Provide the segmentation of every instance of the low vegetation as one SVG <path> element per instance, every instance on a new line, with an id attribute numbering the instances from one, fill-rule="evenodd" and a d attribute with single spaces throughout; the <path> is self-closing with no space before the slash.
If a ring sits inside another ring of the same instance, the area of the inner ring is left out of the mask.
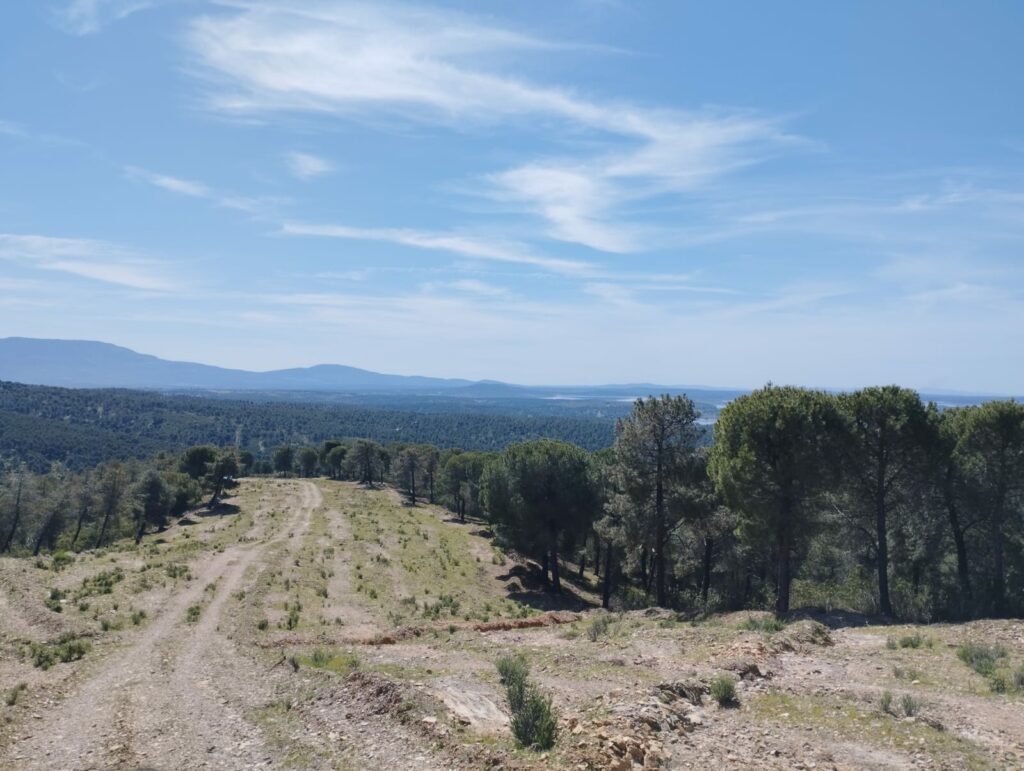
<path id="1" fill-rule="evenodd" d="M 511 730 L 516 741 L 522 747 L 540 751 L 547 750 L 554 746 L 558 735 L 558 717 L 553 707 L 551 697 L 543 693 L 529 681 L 529 666 L 522 656 L 505 656 L 497 660 L 496 667 L 505 690 L 506 698 L 511 716 Z"/>

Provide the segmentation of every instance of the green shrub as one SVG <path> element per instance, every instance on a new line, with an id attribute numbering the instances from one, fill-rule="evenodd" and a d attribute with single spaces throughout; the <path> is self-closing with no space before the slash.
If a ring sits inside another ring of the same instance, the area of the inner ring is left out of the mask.
<path id="1" fill-rule="evenodd" d="M 46 670 L 59 661 L 65 663 L 81 659 L 89 650 L 90 646 L 88 642 L 78 639 L 72 634 L 65 634 L 54 644 L 31 643 L 30 648 L 30 655 L 34 666 L 41 669 Z"/>
<path id="2" fill-rule="evenodd" d="M 47 608 L 54 612 L 60 613 L 64 610 L 61 601 L 65 596 L 65 592 L 56 588 L 52 588 L 47 599 L 44 601 Z"/>
<path id="3" fill-rule="evenodd" d="M 1024 665 L 1023 665 L 1015 671 L 1012 678 L 1014 689 L 1020 691 L 1024 691 Z"/>
<path id="4" fill-rule="evenodd" d="M 131 615 L 132 624 L 137 626 L 145 619 L 147 615 L 144 610 L 137 610 L 139 611 L 134 611 Z"/>
<path id="5" fill-rule="evenodd" d="M 506 655 L 496 660 L 496 667 L 505 689 L 511 715 L 511 727 L 513 735 L 521 747 L 543 751 L 551 748 L 557 739 L 558 727 L 558 717 L 552 705 L 551 698 L 542 693 L 528 681 L 529 667 L 524 657 L 520 655 Z"/>
<path id="6" fill-rule="evenodd" d="M 921 706 L 919 701 L 909 694 L 905 694 L 901 699 L 901 707 L 905 716 L 912 717 L 916 715 Z"/>
<path id="7" fill-rule="evenodd" d="M 886 642 L 886 648 L 890 650 L 895 650 L 898 648 L 898 644 L 895 638 L 887 637 Z"/>
<path id="8" fill-rule="evenodd" d="M 302 658 L 302 662 L 311 667 L 328 670 L 337 674 L 345 675 L 359 667 L 359 659 L 354 653 L 327 649 L 317 648 L 307 657 Z"/>
<path id="9" fill-rule="evenodd" d="M 52 569 L 56 572 L 72 564 L 75 560 L 75 556 L 65 551 L 56 551 L 52 557 Z"/>
<path id="10" fill-rule="evenodd" d="M 1006 657 L 1007 653 L 1005 648 L 999 644 L 991 646 L 970 642 L 960 644 L 957 650 L 957 656 L 972 669 L 976 672 L 986 677 L 994 673 L 997 660 Z"/>
<path id="11" fill-rule="evenodd" d="M 588 627 L 586 632 L 589 640 L 593 642 L 608 633 L 612 623 L 610 616 L 606 614 L 602 614 L 593 620 Z"/>
<path id="12" fill-rule="evenodd" d="M 540 751 L 549 750 L 556 742 L 558 730 L 558 719 L 550 697 L 541 693 L 533 686 L 527 686 L 520 709 L 513 711 L 511 726 L 513 735 L 520 746 Z"/>
<path id="13" fill-rule="evenodd" d="M 19 683 L 9 690 L 5 697 L 5 702 L 7 706 L 15 706 L 19 697 L 21 692 L 27 689 L 27 684 L 23 682 Z"/>
<path id="14" fill-rule="evenodd" d="M 904 648 L 919 649 L 924 643 L 924 639 L 920 634 L 916 633 L 914 634 L 901 637 L 899 641 L 899 647 Z"/>
<path id="15" fill-rule="evenodd" d="M 189 623 L 194 623 L 198 621 L 201 615 L 202 609 L 201 605 L 197 604 L 193 604 L 186 610 L 186 621 Z"/>
<path id="16" fill-rule="evenodd" d="M 720 706 L 726 706 L 732 704 L 736 701 L 735 681 L 732 677 L 725 675 L 720 675 L 712 682 L 710 690 L 712 696 Z"/>
<path id="17" fill-rule="evenodd" d="M 769 634 L 781 631 L 786 627 L 785 622 L 775 617 L 770 616 L 761 618 L 748 618 L 739 628 L 749 631 L 755 631 Z"/>
<path id="18" fill-rule="evenodd" d="M 189 569 L 187 566 L 174 563 L 170 563 L 166 565 L 165 570 L 168 576 L 173 579 L 184 577 L 189 577 Z"/>
<path id="19" fill-rule="evenodd" d="M 91 595 L 102 594 L 111 594 L 113 591 L 113 586 L 124 579 L 124 572 L 122 568 L 118 567 L 110 571 L 103 571 L 83 580 L 80 588 L 76 590 L 74 595 L 75 599 L 80 599 Z"/>
<path id="20" fill-rule="evenodd" d="M 880 707 L 882 712 L 888 714 L 892 714 L 892 710 L 893 694 L 889 691 L 884 691 L 880 698 Z"/>
<path id="21" fill-rule="evenodd" d="M 1002 672 L 996 672 L 989 676 L 989 688 L 993 693 L 1004 694 L 1012 689 L 1010 678 Z"/>
<path id="22" fill-rule="evenodd" d="M 520 655 L 508 655 L 497 659 L 496 666 L 502 684 L 505 688 L 510 708 L 514 715 L 522 707 L 528 685 L 529 666 L 525 658 Z"/>
<path id="23" fill-rule="evenodd" d="M 268 627 L 269 623 L 268 619 L 264 618 L 259 620 L 257 624 L 257 628 L 261 631 L 265 631 Z"/>

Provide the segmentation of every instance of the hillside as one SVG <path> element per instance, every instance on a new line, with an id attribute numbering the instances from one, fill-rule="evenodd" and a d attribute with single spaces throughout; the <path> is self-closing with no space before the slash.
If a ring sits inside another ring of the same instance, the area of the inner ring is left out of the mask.
<path id="1" fill-rule="evenodd" d="M 71 340 L 54 340 L 12 337 L 0 339 L 0 379 L 30 384 L 72 387 L 99 387 L 169 389 L 175 388 L 253 390 L 267 389 L 383 391 L 443 391 L 473 385 L 469 380 L 447 379 L 383 374 L 348 366 L 329 364 L 264 372 L 254 372 L 186 362 L 170 361 L 103 342 Z"/>
<path id="2" fill-rule="evenodd" d="M 537 567 L 500 550 L 479 522 L 460 524 L 436 506 L 403 504 L 395 491 L 324 480 L 251 479 L 220 512 L 196 512 L 138 547 L 126 541 L 64 559 L 1 559 L 0 689 L 6 696 L 0 723 L 0 766 L 22 769 L 105 767 L 199 768 L 636 769 L 732 768 L 811 769 L 975 769 L 1019 767 L 1024 760 L 1021 693 L 991 693 L 986 680 L 957 655 L 965 644 L 999 647 L 1001 670 L 1024 663 L 1024 637 L 1014 621 L 979 621 L 960 625 L 880 626 L 867 617 L 817 615 L 820 622 L 795 615 L 774 626 L 766 614 L 746 612 L 689 620 L 662 609 L 608 613 L 595 607 L 594 576 L 588 571 L 557 599 L 539 588 Z M 516 749 L 495 661 L 511 653 L 524 657 L 537 688 L 552 698 L 557 715 L 557 743 L 546 753 Z M 718 702 L 714 684 L 725 677 L 736 695 Z"/>
<path id="3" fill-rule="evenodd" d="M 250 450 L 261 456 L 281 444 L 315 444 L 331 438 L 362 437 L 385 443 L 403 441 L 482 450 L 499 450 L 513 442 L 542 437 L 563 439 L 593 450 L 612 444 L 614 426 L 612 419 L 551 415 L 536 416 L 470 412 L 442 413 L 382 409 L 342 404 L 263 402 L 162 395 L 158 393 L 110 389 L 68 389 L 0 382 L 0 456 L 24 459 L 42 471 L 53 461 L 62 461 L 74 468 L 90 467 L 110 458 L 142 458 L 161 450 L 177 451 L 192 445 L 208 443 Z"/>

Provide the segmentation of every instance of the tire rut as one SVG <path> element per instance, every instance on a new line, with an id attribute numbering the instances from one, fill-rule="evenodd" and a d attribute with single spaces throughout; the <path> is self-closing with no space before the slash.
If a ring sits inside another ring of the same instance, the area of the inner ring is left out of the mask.
<path id="1" fill-rule="evenodd" d="M 39 720 L 35 732 L 13 743 L 7 753 L 13 767 L 23 769 L 178 768 L 231 768 L 268 766 L 275 759 L 259 728 L 246 719 L 246 709 L 261 692 L 259 672 L 254 661 L 240 654 L 231 640 L 219 628 L 228 598 L 241 587 L 247 569 L 271 548 L 287 538 L 289 532 L 302 535 L 309 526 L 313 510 L 323 502 L 319 491 L 313 483 L 300 481 L 296 504 L 288 506 L 293 515 L 283 522 L 277 534 L 266 542 L 234 545 L 211 557 L 200 567 L 192 584 L 168 598 L 162 610 L 128 647 L 114 652 L 75 692 Z M 210 583 L 216 586 L 195 625 L 185 621 L 187 607 L 201 602 Z"/>

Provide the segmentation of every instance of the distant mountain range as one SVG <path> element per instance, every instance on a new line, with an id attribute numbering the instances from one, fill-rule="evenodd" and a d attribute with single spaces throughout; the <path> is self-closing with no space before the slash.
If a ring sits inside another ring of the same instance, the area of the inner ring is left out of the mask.
<path id="1" fill-rule="evenodd" d="M 645 383 L 586 386 L 524 386 L 489 380 L 471 380 L 385 374 L 344 365 L 332 364 L 258 372 L 187 362 L 170 361 L 104 342 L 10 337 L 0 339 L 0 381 L 73 388 L 119 388 L 175 391 L 321 392 L 326 393 L 431 395 L 472 399 L 542 399 L 570 401 L 580 399 L 631 400 L 637 397 L 663 393 L 687 393 L 697 400 L 710 403 L 703 408 L 706 415 L 717 410 L 722 404 L 748 391 L 700 386 L 668 386 Z M 933 392 L 931 398 L 946 404 L 974 403 L 985 398 L 971 395 Z"/>
<path id="2" fill-rule="evenodd" d="M 431 394 L 477 398 L 556 397 L 575 398 L 585 393 L 611 397 L 655 392 L 660 387 L 647 384 L 586 387 L 526 387 L 489 380 L 480 381 L 386 374 L 343 365 L 331 364 L 258 372 L 187 362 L 170 361 L 104 342 L 9 337 L 0 339 L 0 380 L 36 385 L 78 388 L 113 388 L 218 391 L 285 391 Z"/>
<path id="3" fill-rule="evenodd" d="M 170 361 L 104 342 L 11 337 L 0 339 L 0 379 L 30 384 L 70 387 L 106 387 L 156 389 L 298 390 L 315 391 L 405 391 L 446 392 L 481 385 L 468 380 L 382 374 L 349 366 L 328 364 L 309 367 L 257 372 L 186 362 Z"/>

